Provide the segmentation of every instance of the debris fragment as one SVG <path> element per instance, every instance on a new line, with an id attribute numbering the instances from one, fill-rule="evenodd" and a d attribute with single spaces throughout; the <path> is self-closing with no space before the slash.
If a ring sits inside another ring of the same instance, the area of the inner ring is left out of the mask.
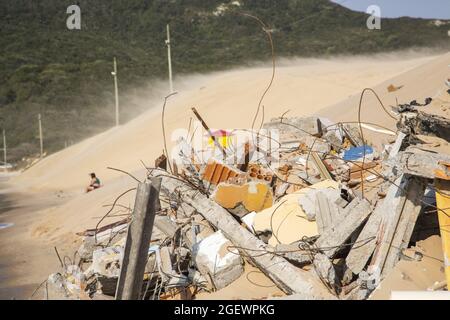
<path id="1" fill-rule="evenodd" d="M 195 263 L 202 274 L 207 274 L 212 278 L 215 288 L 219 290 L 225 287 L 240 277 L 243 271 L 242 261 L 238 250 L 234 248 L 231 242 L 227 240 L 221 231 L 219 231 L 207 237 L 195 245 L 193 253 L 195 257 Z"/>

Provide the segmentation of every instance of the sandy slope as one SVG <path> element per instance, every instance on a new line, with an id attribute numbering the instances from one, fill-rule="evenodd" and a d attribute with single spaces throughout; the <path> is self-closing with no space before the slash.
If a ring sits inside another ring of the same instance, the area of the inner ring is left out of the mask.
<path id="1" fill-rule="evenodd" d="M 19 248 L 25 249 L 28 243 L 45 240 L 44 246 L 73 247 L 74 233 L 94 226 L 107 209 L 104 205 L 111 204 L 115 197 L 129 188 L 135 186 L 135 181 L 128 177 L 106 169 L 109 165 L 132 172 L 141 179 L 145 175 L 140 160 L 152 165 L 155 158 L 161 154 L 163 147 L 161 128 L 161 114 L 162 98 L 148 101 L 149 111 L 128 124 L 108 131 L 48 157 L 20 176 L 12 179 L 12 183 L 34 193 L 62 191 L 71 199 L 62 205 L 34 213 L 26 219 L 10 216 L 11 221 L 22 227 L 15 232 L 8 232 L 9 243 L 14 243 Z M 410 56 L 401 54 L 396 56 L 389 56 L 338 58 L 330 60 L 303 60 L 284 62 L 278 67 L 274 84 L 264 102 L 266 119 L 280 115 L 290 109 L 289 115 L 310 115 L 319 113 L 335 120 L 354 120 L 358 93 L 365 87 L 377 87 L 383 98 L 392 104 L 395 95 L 388 96 L 385 89 L 388 84 L 405 85 L 397 94 L 400 101 L 408 101 L 434 95 L 449 72 L 447 66 L 450 62 L 450 53 L 443 56 Z M 237 70 L 204 76 L 193 76 L 180 79 L 177 86 L 181 92 L 167 103 L 166 128 L 170 141 L 170 133 L 176 128 L 187 128 L 192 114 L 190 107 L 195 106 L 212 128 L 250 128 L 252 120 L 258 101 L 270 78 L 271 68 L 258 68 Z M 106 186 L 93 193 L 83 194 L 83 189 L 88 180 L 88 172 L 96 171 Z M 365 119 L 391 125 L 369 98 L 365 104 Z M 40 265 L 40 259 L 49 259 L 48 255 L 28 257 L 27 264 L 30 269 Z M 126 205 L 133 204 L 133 193 L 129 193 L 120 203 Z M 22 277 L 19 284 L 32 283 L 31 279 Z M 14 255 L 8 255 L 9 264 L 16 263 Z M 44 279 L 34 279 L 36 284 Z M 0 262 L 6 258 L 0 254 Z M 325 112 L 320 110 L 331 105 Z"/>
<path id="2" fill-rule="evenodd" d="M 422 104 L 427 97 L 437 98 L 448 89 L 444 82 L 450 75 L 450 53 L 447 53 L 406 73 L 398 75 L 392 78 L 388 78 L 373 88 L 377 93 L 385 106 L 390 111 L 390 106 L 395 106 L 397 101 L 400 104 L 408 103 L 415 99 Z M 343 101 L 334 104 L 321 110 L 318 114 L 327 117 L 336 121 L 358 121 L 358 109 L 361 92 L 358 93 Z M 361 113 L 361 120 L 382 125 L 394 130 L 396 121 L 388 116 L 383 110 L 375 96 L 369 92 L 364 96 Z M 378 135 L 374 135 L 366 131 L 368 137 L 375 142 L 384 142 L 385 137 Z M 391 84 L 398 87 L 403 86 L 401 89 L 395 92 L 389 93 L 387 87 Z M 362 85 L 359 91 L 362 91 Z"/>
<path id="3" fill-rule="evenodd" d="M 163 148 L 160 116 L 162 99 L 148 101 L 150 111 L 124 126 L 110 130 L 102 134 L 89 139 L 49 157 L 19 177 L 16 182 L 25 184 L 35 189 L 62 189 L 81 188 L 86 184 L 88 172 L 96 171 L 104 182 L 119 175 L 104 169 L 109 166 L 131 171 L 141 168 L 140 160 L 150 164 L 160 155 Z M 365 87 L 375 85 L 429 61 L 430 57 L 408 58 L 387 56 L 371 58 L 339 58 L 332 60 L 299 60 L 293 63 L 284 62 L 277 69 L 274 83 L 264 102 L 266 119 L 283 114 L 286 110 L 291 110 L 288 115 L 311 115 L 325 107 L 345 99 Z M 256 68 L 248 70 L 238 70 L 206 76 L 187 77 L 182 79 L 182 90 L 178 95 L 170 99 L 167 106 L 166 123 L 169 141 L 171 132 L 176 128 L 188 128 L 189 120 L 193 115 L 190 109 L 194 105 L 212 128 L 250 128 L 259 99 L 271 76 L 271 68 Z M 335 108 L 335 114 L 353 113 L 352 104 L 342 104 L 343 110 Z"/>
<path id="4" fill-rule="evenodd" d="M 49 157 L 17 178 L 15 182 L 31 186 L 33 190 L 70 190 L 77 195 L 61 208 L 50 210 L 33 230 L 35 235 L 47 235 L 54 239 L 94 225 L 95 221 L 92 217 L 101 215 L 106 210 L 100 206 L 111 204 L 115 197 L 134 184 L 134 180 L 105 168 L 109 166 L 123 169 L 133 173 L 142 179 L 145 175 L 140 159 L 150 165 L 162 153 L 163 145 L 160 110 L 162 101 L 156 101 L 153 109 L 128 124 L 89 139 Z M 392 57 L 370 58 L 342 58 L 334 60 L 300 60 L 277 68 L 275 82 L 264 102 L 266 119 L 280 115 L 290 109 L 290 115 L 310 115 L 316 113 L 325 106 L 347 98 L 368 86 L 373 86 L 387 78 L 396 76 L 426 63 L 434 65 L 434 58 L 425 57 L 409 59 L 400 59 Z M 257 68 L 248 70 L 237 70 L 204 77 L 193 77 L 184 79 L 186 89 L 168 102 L 166 116 L 166 130 L 169 143 L 171 132 L 175 129 L 188 127 L 192 106 L 196 107 L 212 128 L 250 128 L 257 103 L 270 78 L 271 68 Z M 82 190 L 88 179 L 87 174 L 92 171 L 96 171 L 106 186 L 90 195 L 82 194 Z M 342 111 L 351 113 L 352 104 L 343 103 L 341 107 Z M 123 203 L 132 203 L 132 192 Z"/>

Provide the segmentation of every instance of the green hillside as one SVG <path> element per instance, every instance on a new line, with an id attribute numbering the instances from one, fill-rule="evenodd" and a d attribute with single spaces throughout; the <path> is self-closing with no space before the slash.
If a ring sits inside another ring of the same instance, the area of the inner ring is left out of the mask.
<path id="1" fill-rule="evenodd" d="M 272 30 L 278 56 L 310 56 L 348 53 L 357 54 L 424 46 L 448 46 L 447 26 L 437 26 L 428 20 L 405 18 L 383 20 L 382 29 L 370 31 L 366 27 L 366 14 L 354 12 L 325 0 L 240 0 L 240 6 L 230 5 L 232 1 L 202 0 L 43 0 L 39 1 L 21 0 L 1 0 L 0 6 L 0 126 L 6 128 L 11 157 L 16 161 L 23 156 L 38 152 L 37 127 L 37 113 L 42 113 L 47 152 L 53 152 L 109 127 L 114 123 L 113 112 L 114 101 L 113 82 L 111 75 L 113 56 L 117 57 L 119 64 L 119 85 L 122 93 L 147 84 L 152 79 L 165 79 L 168 72 L 165 42 L 165 24 L 170 23 L 172 31 L 173 67 L 175 75 L 216 70 L 270 58 L 270 52 L 265 36 L 256 22 L 236 13 L 243 12 L 254 14 L 266 22 Z M 67 7 L 73 4 L 80 5 L 82 26 L 80 31 L 66 29 Z M 121 104 L 127 108 L 122 113 L 125 122 L 143 110 L 131 102 L 131 94 L 121 97 Z M 217 9 L 223 2 L 229 9 L 219 14 Z"/>

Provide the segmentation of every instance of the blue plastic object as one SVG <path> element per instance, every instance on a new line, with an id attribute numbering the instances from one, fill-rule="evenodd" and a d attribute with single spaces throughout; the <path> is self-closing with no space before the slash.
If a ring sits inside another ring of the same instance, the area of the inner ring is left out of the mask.
<path id="1" fill-rule="evenodd" d="M 364 146 L 352 148 L 344 152 L 344 157 L 342 158 L 346 161 L 355 161 L 364 157 L 364 153 L 367 156 L 373 153 L 374 152 L 373 148 L 367 145 Z"/>

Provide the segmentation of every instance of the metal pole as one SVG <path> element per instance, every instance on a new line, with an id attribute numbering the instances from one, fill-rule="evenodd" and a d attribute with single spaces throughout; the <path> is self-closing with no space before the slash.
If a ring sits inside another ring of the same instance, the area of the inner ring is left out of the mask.
<path id="1" fill-rule="evenodd" d="M 169 76 L 170 94 L 174 92 L 173 83 L 172 68 L 171 55 L 171 51 L 170 32 L 170 28 L 168 23 L 167 26 L 167 38 L 166 43 L 168 51 L 168 60 Z"/>
<path id="2" fill-rule="evenodd" d="M 115 56 L 114 59 L 114 71 L 112 72 L 113 78 L 114 76 L 115 95 L 115 114 L 116 126 L 119 126 L 120 121 L 119 120 L 119 103 L 118 86 L 118 82 L 117 75 L 118 77 L 117 68 L 117 62 Z"/>
<path id="3" fill-rule="evenodd" d="M 7 165 L 7 154 L 6 137 L 6 133 L 4 128 L 3 130 L 3 150 L 4 166 L 4 171 L 7 172 L 7 168 L 6 163 Z"/>
<path id="4" fill-rule="evenodd" d="M 159 210 L 159 193 L 161 185 L 161 178 L 153 178 L 149 181 L 139 183 L 136 196 L 132 219 L 128 228 L 127 237 L 124 252 L 116 293 L 115 300 L 139 300 L 143 285 L 143 279 L 146 265 L 148 258 L 148 254 L 153 226 L 157 210 Z"/>
<path id="5" fill-rule="evenodd" d="M 206 123 L 195 108 L 196 107 L 192 107 L 191 110 L 192 110 L 194 114 L 200 122 L 205 130 L 206 130 L 208 134 L 213 141 L 216 147 L 222 152 L 224 159 L 225 159 L 227 155 L 226 151 L 220 144 L 215 137 Z"/>
<path id="6" fill-rule="evenodd" d="M 40 148 L 40 157 L 42 160 L 43 156 L 43 136 L 42 127 L 41 114 L 39 113 L 38 115 L 39 129 Z"/>

